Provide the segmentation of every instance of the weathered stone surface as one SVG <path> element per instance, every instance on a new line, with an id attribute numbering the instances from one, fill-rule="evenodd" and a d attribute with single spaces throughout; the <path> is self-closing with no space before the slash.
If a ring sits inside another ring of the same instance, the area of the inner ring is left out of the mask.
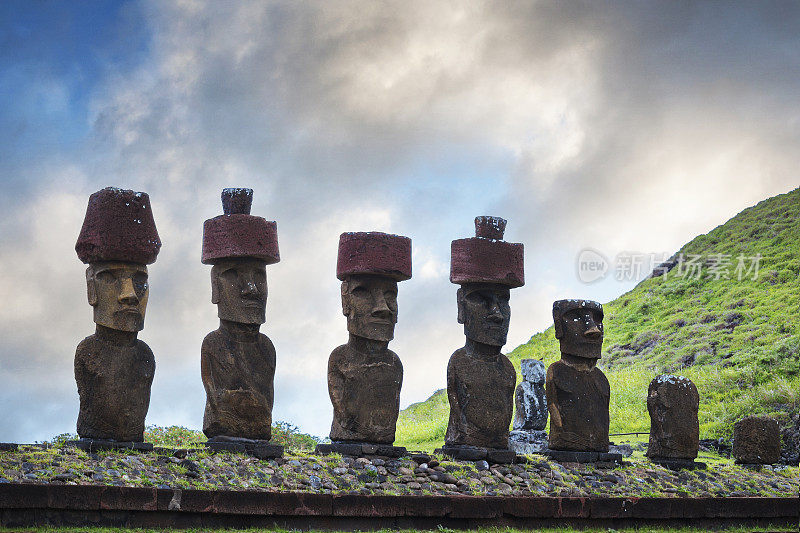
<path id="1" fill-rule="evenodd" d="M 542 430 L 512 430 L 509 434 L 509 448 L 519 454 L 527 454 L 538 453 L 548 449 L 548 436 L 546 431 Z"/>
<path id="2" fill-rule="evenodd" d="M 80 437 L 103 440 L 128 441 L 142 441 L 149 404 L 151 386 L 155 370 L 155 361 L 152 351 L 143 341 L 136 339 L 136 332 L 122 332 L 98 325 L 96 333 L 83 340 L 77 347 L 74 364 L 75 375 L 80 401 L 80 407 L 77 424 L 77 432 Z"/>
<path id="3" fill-rule="evenodd" d="M 524 244 L 501 241 L 506 223 L 503 218 L 482 216 L 475 219 L 476 237 L 454 240 L 451 245 L 451 266 L 450 281 L 455 284 L 476 283 L 494 283 L 506 285 L 513 288 L 524 286 Z"/>
<path id="4" fill-rule="evenodd" d="M 219 329 L 208 334 L 203 342 L 201 350 L 201 371 L 207 398 L 203 422 L 203 431 L 209 437 L 224 435 L 267 441 L 271 438 L 273 395 L 273 384 L 276 361 L 276 351 L 270 339 L 258 331 L 258 325 L 245 324 L 222 320 Z"/>
<path id="5" fill-rule="evenodd" d="M 154 449 L 153 443 L 147 443 L 139 441 L 125 441 L 107 440 L 86 438 L 82 438 L 74 441 L 67 441 L 67 445 L 76 447 L 85 451 L 90 452 L 109 450 L 130 450 L 148 452 Z"/>
<path id="6" fill-rule="evenodd" d="M 554 302 L 553 311 L 556 337 L 561 341 L 561 360 L 550 365 L 546 377 L 546 395 L 550 417 L 549 449 L 554 450 L 608 452 L 609 414 L 610 387 L 607 379 L 601 370 L 594 365 L 599 358 L 603 339 L 602 306 L 598 303 L 585 300 L 562 300 Z"/>
<path id="7" fill-rule="evenodd" d="M 336 348 L 330 355 L 328 366 L 328 379 L 329 393 L 334 409 L 334 414 L 330 436 L 332 441 L 352 441 L 390 444 L 394 442 L 397 418 L 399 413 L 400 397 L 403 375 L 402 363 L 399 358 L 393 351 L 386 349 L 377 353 L 356 349 L 360 344 L 356 338 L 353 342 Z"/>
<path id="8" fill-rule="evenodd" d="M 282 457 L 283 453 L 283 446 L 272 443 L 266 440 L 253 439 L 224 436 L 216 436 L 208 440 L 204 445 L 212 451 L 226 451 L 231 452 L 244 453 L 260 459 L 268 459 Z"/>
<path id="9" fill-rule="evenodd" d="M 515 394 L 515 413 L 513 425 L 513 430 L 544 430 L 546 426 L 548 415 L 545 391 L 545 381 L 546 371 L 543 361 L 532 359 L 524 359 L 521 363 L 522 382 L 517 387 Z"/>
<path id="10" fill-rule="evenodd" d="M 466 445 L 488 448 L 508 448 L 508 430 L 512 415 L 512 397 L 516 378 L 516 374 L 512 364 L 504 354 L 497 353 L 492 357 L 483 357 L 469 354 L 466 348 L 459 348 L 450 358 L 447 371 L 448 396 L 450 407 L 449 421 L 445 439 L 447 446 Z"/>
<path id="11" fill-rule="evenodd" d="M 204 226 L 202 260 L 203 264 L 213 264 L 222 259 L 239 258 L 248 258 L 257 259 L 267 264 L 280 262 L 276 222 L 268 221 L 261 217 L 249 214 L 252 200 L 252 189 L 223 189 L 222 196 L 224 214 L 205 221 Z"/>
<path id="12" fill-rule="evenodd" d="M 399 281 L 410 279 L 412 274 L 411 255 L 411 239 L 403 236 L 376 232 L 348 232 L 340 235 L 339 248 L 337 263 L 337 278 L 343 282 L 350 275 L 368 274 L 383 276 Z"/>
<path id="13" fill-rule="evenodd" d="M 501 241 L 506 220 L 495 217 L 477 217 L 476 222 L 476 237 L 452 241 L 451 282 L 461 284 L 457 294 L 458 320 L 463 325 L 466 338 L 465 346 L 455 351 L 450 358 L 447 371 L 447 388 L 450 407 L 448 426 L 445 438 L 445 447 L 468 446 L 491 449 L 508 449 L 508 430 L 513 411 L 513 395 L 516 382 L 516 373 L 508 358 L 499 352 L 506 342 L 511 313 L 509 302 L 511 288 L 523 285 L 523 245 Z"/>
<path id="14" fill-rule="evenodd" d="M 687 378 L 662 374 L 651 381 L 648 391 L 647 405 L 651 420 L 649 444 L 646 456 L 655 459 L 676 459 L 691 460 L 697 457 L 699 446 L 699 422 L 698 418 L 699 396 L 696 386 Z"/>
<path id="15" fill-rule="evenodd" d="M 405 237 L 374 232 L 364 233 L 343 233 L 340 238 L 337 266 L 337 278 L 342 279 L 341 292 L 343 314 L 347 317 L 348 343 L 333 350 L 328 360 L 328 389 L 334 412 L 330 436 L 333 443 L 376 444 L 389 445 L 394 442 L 403 376 L 403 366 L 397 354 L 387 348 L 393 338 L 397 315 L 397 282 L 411 276 L 411 240 Z"/>
<path id="16" fill-rule="evenodd" d="M 326 455 L 332 453 L 357 457 L 376 456 L 395 458 L 404 457 L 407 453 L 407 448 L 383 444 L 367 443 L 334 442 L 329 444 L 318 444 L 315 449 L 316 454 Z"/>
<path id="17" fill-rule="evenodd" d="M 103 441 L 142 441 L 155 367 L 154 357 L 149 347 L 137 338 L 138 331 L 142 330 L 149 293 L 147 264 L 154 262 L 161 245 L 154 223 L 147 194 L 113 188 L 106 188 L 91 195 L 82 229 L 76 247 L 79 258 L 90 265 L 86 269 L 87 299 L 93 310 L 96 332 L 82 341 L 77 347 L 74 362 L 74 372 L 80 400 L 77 431 L 81 438 Z"/>
<path id="18" fill-rule="evenodd" d="M 202 430 L 218 446 L 245 446 L 247 453 L 272 457 L 276 453 L 270 444 L 276 356 L 274 345 L 267 336 L 258 331 L 265 320 L 267 293 L 266 264 L 279 261 L 276 224 L 249 214 L 252 189 L 224 189 L 222 195 L 224 215 L 205 221 L 203 263 L 211 263 L 212 303 L 217 304 L 220 327 L 206 336 L 201 347 L 201 374 L 207 397 Z"/>
<path id="19" fill-rule="evenodd" d="M 513 450 L 472 446 L 468 445 L 446 445 L 441 448 L 436 449 L 434 453 L 446 455 L 456 460 L 467 461 L 475 461 L 486 460 L 493 464 L 504 464 L 515 463 L 517 456 Z"/>
<path id="20" fill-rule="evenodd" d="M 555 461 L 567 463 L 594 463 L 598 462 L 611 463 L 622 463 L 622 455 L 617 453 L 600 452 L 592 451 L 577 451 L 555 450 L 547 450 L 540 453 Z"/>
<path id="21" fill-rule="evenodd" d="M 108 187 L 94 193 L 90 196 L 83 225 L 75 247 L 78 256 L 83 263 L 92 263 L 106 261 L 119 261 L 137 263 L 145 265 L 155 262 L 161 243 L 155 225 L 150 205 L 149 196 L 145 193 Z"/>
<path id="22" fill-rule="evenodd" d="M 775 464 L 780 458 L 780 434 L 777 421 L 767 417 L 745 417 L 735 423 L 734 428 L 733 449 L 732 453 L 736 463 L 745 464 Z"/>

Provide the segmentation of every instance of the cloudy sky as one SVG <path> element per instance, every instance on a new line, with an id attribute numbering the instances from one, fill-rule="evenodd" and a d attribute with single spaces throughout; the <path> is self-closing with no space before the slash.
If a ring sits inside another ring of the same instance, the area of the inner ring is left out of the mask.
<path id="1" fill-rule="evenodd" d="M 26 0 L 0 2 L 0 409 L 0 441 L 30 442 L 75 429 L 78 400 L 73 374 L 74 348 L 94 327 L 85 294 L 84 267 L 73 250 L 90 193 L 109 185 L 148 192 L 164 248 L 150 269 L 151 293 L 143 338 L 158 361 L 147 424 L 201 426 L 205 397 L 200 379 L 199 354 L 203 336 L 217 327 L 216 310 L 210 301 L 209 267 L 200 263 L 203 220 L 221 213 L 220 190 L 230 186 L 254 188 L 253 213 L 277 221 L 282 262 L 268 268 L 270 290 L 265 331 L 278 348 L 274 418 L 291 422 L 316 435 L 327 435 L 332 414 L 324 376 L 329 352 L 347 339 L 335 271 L 338 236 L 343 231 L 386 231 L 412 237 L 414 278 L 399 285 L 399 321 L 392 346 L 404 363 L 403 407 L 444 386 L 447 357 L 464 342 L 448 277 L 450 240 L 473 235 L 476 214 L 507 217 L 506 240 L 525 243 L 526 285 L 513 291 L 508 351 L 549 325 L 551 301 L 568 296 L 609 301 L 636 284 L 611 272 L 601 281 L 585 285 L 576 276 L 576 256 L 588 246 L 612 260 L 620 252 L 667 254 L 762 199 L 797 187 L 800 159 L 800 5 L 789 2 L 491 2 L 403 1 L 235 2 L 211 1 L 49 2 Z"/>

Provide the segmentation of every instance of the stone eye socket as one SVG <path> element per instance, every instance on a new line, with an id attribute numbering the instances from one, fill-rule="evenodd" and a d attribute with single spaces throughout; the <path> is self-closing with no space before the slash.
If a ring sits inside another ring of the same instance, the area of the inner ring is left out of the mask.
<path id="1" fill-rule="evenodd" d="M 352 289 L 351 293 L 355 296 L 359 297 L 360 298 L 364 298 L 368 296 L 370 291 L 368 290 L 364 287 L 359 285 Z"/>
<path id="2" fill-rule="evenodd" d="M 139 272 L 140 273 L 135 274 L 133 278 L 133 282 L 136 290 L 139 292 L 144 292 L 148 287 L 148 278 L 147 274 Z"/>
<path id="3" fill-rule="evenodd" d="M 95 279 L 103 283 L 110 284 L 116 282 L 116 277 L 110 272 L 106 270 L 98 273 L 95 275 Z"/>

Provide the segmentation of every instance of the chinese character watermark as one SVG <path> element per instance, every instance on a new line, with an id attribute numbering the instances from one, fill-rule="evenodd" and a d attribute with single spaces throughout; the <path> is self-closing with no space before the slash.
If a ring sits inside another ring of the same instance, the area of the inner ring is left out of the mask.
<path id="1" fill-rule="evenodd" d="M 576 259 L 577 278 L 584 283 L 592 283 L 604 279 L 612 272 L 616 281 L 640 281 L 649 277 L 678 277 L 691 280 L 757 280 L 762 258 L 760 254 L 749 256 L 742 254 L 735 256 L 723 253 L 691 254 L 679 253 L 671 256 L 665 253 L 646 253 L 627 251 L 619 252 L 611 263 L 603 253 L 591 248 L 586 248 L 580 251 Z"/>

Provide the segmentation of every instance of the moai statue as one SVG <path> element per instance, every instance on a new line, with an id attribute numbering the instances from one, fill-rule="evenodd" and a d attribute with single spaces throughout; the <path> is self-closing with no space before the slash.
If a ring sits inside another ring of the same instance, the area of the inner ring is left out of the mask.
<path id="1" fill-rule="evenodd" d="M 78 446 L 90 450 L 120 447 L 151 449 L 153 445 L 142 443 L 155 368 L 155 359 L 149 347 L 136 337 L 143 328 L 149 291 L 147 266 L 155 261 L 161 245 L 156 229 L 147 193 L 108 187 L 90 195 L 84 222 L 75 249 L 80 260 L 88 265 L 86 275 L 88 301 L 92 308 L 96 331 L 77 346 L 74 368 L 80 401 L 77 429 L 80 440 Z"/>
<path id="2" fill-rule="evenodd" d="M 475 219 L 476 237 L 454 240 L 451 245 L 451 282 L 460 285 L 457 294 L 458 322 L 464 325 L 466 344 L 451 355 L 447 369 L 447 387 L 450 412 L 443 453 L 465 460 L 487 459 L 496 462 L 509 462 L 514 461 L 515 453 L 508 449 L 509 428 L 513 410 L 513 395 L 516 382 L 516 373 L 510 361 L 500 351 L 506 342 L 511 313 L 509 302 L 510 289 L 524 285 L 523 259 L 523 244 L 502 241 L 506 219 L 483 216 Z"/>
<path id="3" fill-rule="evenodd" d="M 619 454 L 609 454 L 609 412 L 610 386 L 606 377 L 595 364 L 600 357 L 603 338 L 603 306 L 595 301 L 569 299 L 556 301 L 552 306 L 556 337 L 560 342 L 561 359 L 550 365 L 546 377 L 546 394 L 550 419 L 549 447 L 553 456 L 559 458 L 563 455 L 554 451 L 579 452 L 562 459 L 581 462 L 620 460 Z"/>
<path id="4" fill-rule="evenodd" d="M 273 401 L 273 383 L 276 360 L 276 351 L 270 339 L 258 331 L 265 320 L 267 293 L 266 265 L 280 261 L 276 222 L 251 215 L 252 189 L 228 188 L 222 191 L 223 215 L 204 221 L 202 263 L 213 265 L 211 271 L 212 303 L 216 304 L 220 327 L 206 336 L 201 346 L 201 374 L 207 397 L 202 429 L 209 439 L 208 447 L 246 452 L 261 458 L 281 456 L 282 446 L 270 445 Z"/>
<path id="5" fill-rule="evenodd" d="M 522 382 L 517 386 L 514 397 L 515 413 L 512 429 L 509 436 L 509 447 L 517 453 L 526 454 L 538 452 L 547 448 L 547 434 L 545 430 L 548 417 L 547 405 L 545 391 L 545 367 L 543 362 L 535 359 L 524 359 L 521 363 Z"/>
<path id="6" fill-rule="evenodd" d="M 406 237 L 376 232 L 343 233 L 340 237 L 337 266 L 337 277 L 341 282 L 342 311 L 347 318 L 348 342 L 334 349 L 330 355 L 328 363 L 328 389 L 333 408 L 333 418 L 330 435 L 331 445 L 318 445 L 318 453 L 336 452 L 350 455 L 376 454 L 390 456 L 400 456 L 406 453 L 405 448 L 393 446 L 399 409 L 403 370 L 399 357 L 387 347 L 393 337 L 398 314 L 397 299 L 397 283 L 411 278 L 411 240 Z"/>
<path id="7" fill-rule="evenodd" d="M 688 468 L 704 468 L 706 464 L 693 461 L 697 457 L 699 446 L 699 393 L 693 382 L 684 377 L 669 375 L 660 375 L 651 381 L 648 390 L 647 406 L 651 421 L 649 444 L 646 455 L 654 462 L 673 469 Z"/>
<path id="8" fill-rule="evenodd" d="M 781 456 L 781 440 L 779 427 L 777 422 L 774 418 L 762 416 L 750 416 L 741 419 L 734 424 L 734 430 L 732 454 L 737 464 L 773 464 L 779 461 Z"/>

